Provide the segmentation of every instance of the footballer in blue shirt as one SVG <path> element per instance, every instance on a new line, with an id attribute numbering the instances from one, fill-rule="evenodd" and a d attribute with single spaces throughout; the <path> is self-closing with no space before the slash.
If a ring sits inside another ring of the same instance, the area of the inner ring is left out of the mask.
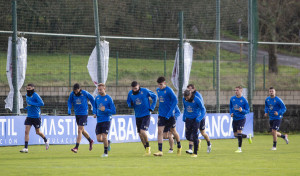
<path id="1" fill-rule="evenodd" d="M 231 97 L 230 102 L 230 109 L 229 107 L 231 117 L 233 118 L 232 125 L 234 136 L 238 138 L 238 150 L 234 151 L 237 153 L 241 153 L 243 151 L 241 150 L 242 144 L 242 140 L 243 138 L 247 138 L 247 135 L 242 133 L 246 120 L 246 114 L 250 113 L 249 112 L 249 106 L 248 102 L 242 95 L 243 88 L 240 86 L 236 86 L 235 90 L 235 94 L 237 95 Z M 248 140 L 250 144 L 252 143 L 251 134 L 248 135 Z"/>
<path id="2" fill-rule="evenodd" d="M 140 86 L 137 81 L 133 81 L 131 84 L 132 90 L 130 90 L 128 94 L 127 101 L 128 107 L 133 108 L 135 113 L 137 130 L 142 143 L 145 149 L 145 153 L 144 156 L 150 156 L 151 154 L 151 149 L 149 145 L 148 137 L 146 131 L 148 131 L 149 126 L 150 122 L 150 112 L 152 112 L 156 106 L 157 98 L 156 94 L 154 93 L 150 90 L 146 88 L 140 87 Z M 149 97 L 150 98 L 152 99 L 152 104 L 150 105 Z"/>
<path id="3" fill-rule="evenodd" d="M 19 151 L 22 153 L 28 153 L 28 147 L 29 135 L 30 129 L 32 125 L 35 127 L 36 133 L 37 135 L 41 136 L 44 140 L 46 146 L 46 150 L 48 150 L 49 146 L 49 139 L 46 138 L 44 134 L 40 131 L 41 121 L 41 116 L 40 118 L 41 112 L 40 107 L 45 105 L 44 104 L 44 103 L 40 96 L 34 91 L 34 85 L 32 84 L 28 84 L 26 88 L 27 90 L 26 99 L 27 107 L 25 108 L 27 111 L 27 117 L 24 123 L 25 127 L 25 147 L 21 150 Z"/>
<path id="4" fill-rule="evenodd" d="M 199 127 L 201 135 L 204 137 L 207 142 L 207 153 L 210 153 L 212 148 L 209 136 L 208 135 L 205 131 L 205 115 L 204 117 L 201 121 Z M 187 87 L 187 89 L 189 89 L 193 95 L 194 96 L 198 97 L 202 102 L 204 106 L 204 101 L 202 96 L 201 93 L 196 90 L 193 84 L 189 84 Z M 186 153 L 191 154 L 193 154 L 192 148 L 193 146 L 193 141 L 189 141 L 189 150 L 186 150 Z M 199 149 L 201 146 L 201 141 L 199 138 Z"/>
<path id="5" fill-rule="evenodd" d="M 269 122 L 271 131 L 272 129 L 273 141 L 273 146 L 271 150 L 276 150 L 277 141 L 277 137 L 280 137 L 284 139 L 287 145 L 289 143 L 288 136 L 287 134 L 284 135 L 279 132 L 278 132 L 281 122 L 283 115 L 286 111 L 286 107 L 284 103 L 280 98 L 276 96 L 276 92 L 274 88 L 270 86 L 269 91 L 269 97 L 266 98 L 265 103 L 265 112 L 264 116 L 267 117 L 269 116 L 270 121 Z"/>
<path id="6" fill-rule="evenodd" d="M 159 103 L 158 127 L 158 138 L 157 136 L 158 142 L 158 152 L 154 153 L 154 156 L 162 156 L 163 154 L 162 150 L 163 138 L 163 132 L 165 127 L 170 128 L 170 132 L 172 133 L 175 138 L 177 142 L 177 155 L 181 155 L 181 149 L 182 149 L 179 135 L 176 130 L 176 126 L 175 111 L 174 111 L 177 105 L 178 101 L 176 96 L 174 92 L 171 88 L 166 85 L 165 79 L 164 77 L 160 77 L 157 79 L 158 87 L 156 91 L 157 91 Z"/>
<path id="7" fill-rule="evenodd" d="M 192 155 L 192 157 L 197 157 L 197 153 L 199 144 L 198 135 L 198 131 L 201 120 L 204 118 L 206 110 L 202 101 L 196 96 L 188 89 L 184 91 L 183 105 L 184 105 L 183 121 L 185 122 L 186 130 L 186 136 L 187 140 L 192 141 L 193 141 L 194 145 L 194 151 Z"/>
<path id="8" fill-rule="evenodd" d="M 116 114 L 116 109 L 113 101 L 111 97 L 107 94 L 106 93 L 106 88 L 105 84 L 99 82 L 98 87 L 98 91 L 99 95 L 95 98 L 95 103 L 93 111 L 94 117 L 95 119 L 97 116 L 96 134 L 98 143 L 99 142 L 103 142 L 104 144 L 104 153 L 101 157 L 108 157 L 108 152 L 110 149 L 110 142 L 107 137 L 110 127 L 110 122 L 113 114 Z"/>
<path id="9" fill-rule="evenodd" d="M 78 151 L 78 149 L 82 136 L 82 134 L 86 137 L 89 142 L 89 148 L 90 152 L 92 150 L 92 146 L 94 142 L 90 137 L 87 131 L 85 131 L 84 126 L 88 125 L 87 124 L 88 110 L 88 99 L 91 103 L 93 107 L 94 105 L 94 98 L 90 93 L 86 91 L 81 89 L 79 84 L 77 83 L 73 85 L 73 90 L 70 94 L 68 101 L 68 114 L 71 115 L 71 110 L 73 105 L 77 124 L 78 128 L 78 134 L 75 147 L 70 150 L 75 153 L 79 152 Z M 95 108 L 94 106 L 93 109 Z"/>

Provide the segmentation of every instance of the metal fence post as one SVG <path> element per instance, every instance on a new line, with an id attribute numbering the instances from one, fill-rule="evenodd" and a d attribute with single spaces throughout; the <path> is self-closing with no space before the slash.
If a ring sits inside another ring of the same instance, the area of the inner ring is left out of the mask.
<path id="1" fill-rule="evenodd" d="M 69 87 L 71 87 L 71 53 L 69 53 Z"/>
<path id="2" fill-rule="evenodd" d="M 119 54 L 117 50 L 116 55 L 116 86 L 118 86 L 118 60 Z"/>
<path id="3" fill-rule="evenodd" d="M 265 86 L 266 74 L 265 70 L 266 64 L 266 59 L 264 54 L 263 61 L 263 90 L 265 90 Z"/>
<path id="4" fill-rule="evenodd" d="M 167 53 L 165 49 L 164 54 L 164 77 L 166 77 L 166 61 Z"/>
<path id="5" fill-rule="evenodd" d="M 216 81 L 215 78 L 216 80 L 215 75 L 215 56 L 213 56 L 213 89 L 217 88 L 216 87 L 215 82 Z"/>
<path id="6" fill-rule="evenodd" d="M 12 82 L 14 90 L 13 103 L 13 113 L 18 115 L 19 109 L 19 102 L 18 87 L 17 76 L 18 72 L 17 67 L 17 29 L 17 0 L 12 0 L 12 28 L 13 32 L 12 37 Z"/>
<path id="7" fill-rule="evenodd" d="M 216 81 L 216 112 L 219 113 L 220 113 L 220 42 L 217 42 L 216 47 Z M 220 40 L 220 0 L 216 0 L 216 40 Z"/>
<path id="8" fill-rule="evenodd" d="M 95 29 L 95 33 L 97 37 L 96 38 L 96 43 L 97 59 L 97 73 L 98 83 L 102 82 L 101 65 L 100 48 L 100 30 L 99 26 L 98 11 L 98 1 L 96 0 L 94 0 L 94 5 L 93 3 L 94 9 L 94 21 Z"/>
<path id="9" fill-rule="evenodd" d="M 183 104 L 182 99 L 183 96 L 182 93 L 183 81 L 184 67 L 183 63 L 184 64 L 183 46 L 183 11 L 182 11 L 180 12 L 179 13 L 179 39 L 180 37 L 179 46 L 179 81 L 178 98 L 178 105 L 180 110 L 184 109 L 183 108 Z"/>

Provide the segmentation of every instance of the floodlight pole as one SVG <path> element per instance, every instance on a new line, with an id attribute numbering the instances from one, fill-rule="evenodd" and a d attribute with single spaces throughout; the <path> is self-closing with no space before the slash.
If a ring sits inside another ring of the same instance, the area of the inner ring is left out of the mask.
<path id="1" fill-rule="evenodd" d="M 101 65 L 100 48 L 100 29 L 99 25 L 98 10 L 98 0 L 94 0 L 94 5 L 93 3 L 94 9 L 94 23 L 95 27 L 96 41 L 97 60 L 97 73 L 98 83 L 101 83 L 102 82 Z"/>
<path id="2" fill-rule="evenodd" d="M 219 113 L 220 113 L 220 43 L 219 41 L 216 45 L 216 112 Z M 220 0 L 216 0 L 216 40 L 220 40 Z"/>
<path id="3" fill-rule="evenodd" d="M 179 13 L 179 40 L 180 38 L 179 45 L 179 80 L 178 97 L 178 104 L 180 111 L 181 109 L 182 111 L 183 107 L 182 97 L 183 99 L 182 90 L 184 78 L 183 73 L 184 75 L 184 61 L 183 38 L 183 11 L 182 11 L 180 12 Z"/>
<path id="4" fill-rule="evenodd" d="M 18 115 L 19 109 L 19 97 L 18 90 L 17 73 L 18 73 L 17 66 L 17 0 L 12 0 L 12 28 L 13 32 L 12 37 L 12 82 L 14 91 L 13 100 L 13 110 L 12 110 L 14 114 Z"/>

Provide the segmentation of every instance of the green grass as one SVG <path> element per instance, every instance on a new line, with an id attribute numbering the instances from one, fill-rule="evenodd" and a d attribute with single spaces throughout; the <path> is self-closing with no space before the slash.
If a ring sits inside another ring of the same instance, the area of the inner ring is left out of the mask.
<path id="1" fill-rule="evenodd" d="M 26 73 L 26 79 L 24 84 L 30 83 L 34 83 L 39 86 L 65 86 L 72 85 L 76 82 L 86 86 L 93 86 L 93 84 L 87 70 L 87 65 L 89 56 L 85 55 L 71 55 L 71 82 L 69 82 L 69 56 L 61 54 L 53 55 L 40 55 L 36 54 L 28 56 L 28 65 Z M 118 84 L 129 86 L 132 80 L 138 80 L 143 86 L 156 85 L 156 78 L 164 75 L 164 60 L 144 59 L 137 59 L 121 58 L 118 62 Z M 220 64 L 221 90 L 231 90 L 234 85 L 238 85 L 247 86 L 248 72 L 248 62 L 240 62 L 238 57 L 238 60 L 234 60 L 222 59 Z M 279 74 L 275 75 L 268 73 L 268 69 L 266 67 L 266 87 L 274 86 L 280 90 L 295 89 L 300 89 L 300 81 L 299 76 L 300 70 L 292 67 L 284 66 L 279 66 Z M 194 83 L 199 90 L 213 90 L 213 80 L 214 76 L 213 71 L 213 62 L 211 58 L 210 60 L 194 60 L 190 77 L 190 83 Z M 107 82 L 108 85 L 116 85 L 116 58 L 110 58 L 108 79 Z M 256 64 L 256 90 L 262 89 L 263 85 L 263 64 Z M 5 73 L 6 61 L 2 54 L 0 58 L 0 85 L 7 85 L 6 72 Z M 174 60 L 166 60 L 166 75 L 167 81 L 171 86 L 171 81 L 170 80 L 174 64 Z M 224 55 L 230 56 L 230 52 Z"/>
<path id="2" fill-rule="evenodd" d="M 299 147 L 300 145 L 300 134 L 289 135 L 290 143 L 287 145 L 282 139 L 278 139 L 277 151 L 271 151 L 272 143 L 272 139 L 271 135 L 256 135 L 251 146 L 245 139 L 243 145 L 243 153 L 233 153 L 237 148 L 237 139 L 217 140 L 212 140 L 213 149 L 211 154 L 207 154 L 205 141 L 203 141 L 202 146 L 197 158 L 192 158 L 183 152 L 181 156 L 176 156 L 176 154 L 168 154 L 168 144 L 166 140 L 163 147 L 164 157 L 142 157 L 144 151 L 141 143 L 130 143 L 112 144 L 112 150 L 109 154 L 109 158 L 101 158 L 100 156 L 103 152 L 103 144 L 95 144 L 93 151 L 88 151 L 88 145 L 81 145 L 77 154 L 72 153 L 70 150 L 74 145 L 51 145 L 49 150 L 45 151 L 44 146 L 29 146 L 29 153 L 23 154 L 18 152 L 24 146 L 10 147 L 0 147 L 0 164 L 1 175 L 98 175 L 225 175 L 232 176 L 249 175 L 280 176 L 285 175 L 294 176 L 299 175 L 300 171 L 299 165 L 300 157 Z M 157 148 L 157 142 L 151 142 L 152 152 L 155 152 Z M 188 147 L 187 141 L 183 141 L 183 151 Z"/>

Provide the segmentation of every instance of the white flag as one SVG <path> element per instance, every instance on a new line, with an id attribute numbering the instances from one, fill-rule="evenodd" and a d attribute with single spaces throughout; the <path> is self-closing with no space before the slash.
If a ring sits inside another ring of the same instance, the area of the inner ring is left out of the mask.
<path id="1" fill-rule="evenodd" d="M 105 41 L 101 41 L 100 44 L 100 53 L 101 71 L 101 83 L 105 83 L 107 81 L 108 73 L 109 55 L 109 42 Z M 97 60 L 97 50 L 96 46 L 93 50 L 91 55 L 90 55 L 87 67 L 91 78 L 95 86 L 97 87 L 98 83 L 98 78 L 97 71 L 98 73 Z M 94 97 L 98 95 L 97 88 L 96 89 L 93 94 L 94 96 Z"/>
<path id="2" fill-rule="evenodd" d="M 20 90 L 24 84 L 26 72 L 27 62 L 27 39 L 23 37 L 17 39 L 17 82 L 18 88 L 19 102 L 19 106 L 18 113 L 20 113 L 20 109 L 24 108 L 23 107 L 23 99 Z M 13 107 L 13 103 L 14 89 L 12 82 L 12 37 L 9 37 L 8 44 L 7 62 L 6 71 L 8 82 L 9 83 L 10 91 L 7 97 L 4 101 L 5 101 L 5 108 L 9 108 L 12 112 Z"/>
<path id="3" fill-rule="evenodd" d="M 183 46 L 184 56 L 184 75 L 182 91 L 184 91 L 186 88 L 189 82 L 190 73 L 192 65 L 193 57 L 193 47 L 187 42 L 185 42 Z M 175 56 L 175 60 L 172 75 L 171 80 L 174 86 L 178 91 L 179 89 L 179 48 L 178 46 L 177 51 Z"/>

